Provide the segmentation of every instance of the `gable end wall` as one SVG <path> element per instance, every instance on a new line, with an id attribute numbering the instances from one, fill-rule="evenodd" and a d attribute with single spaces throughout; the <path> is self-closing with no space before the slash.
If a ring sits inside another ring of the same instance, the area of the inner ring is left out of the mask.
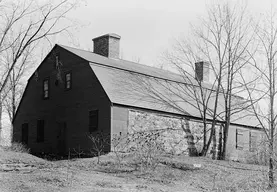
<path id="1" fill-rule="evenodd" d="M 99 109 L 99 130 L 107 134 L 110 134 L 110 102 L 106 94 L 92 70 L 88 62 L 80 58 L 58 46 L 53 49 L 48 58 L 46 58 L 38 69 L 38 79 L 33 75 L 30 79 L 16 116 L 14 123 L 14 130 L 13 135 L 14 141 L 21 142 L 21 138 L 22 134 L 21 127 L 23 123 L 29 123 L 29 134 L 28 145 L 32 153 L 60 153 L 61 151 L 65 154 L 69 151 L 77 151 L 84 150 L 88 151 L 91 147 L 92 143 L 87 137 L 89 129 L 88 120 L 88 112 L 95 109 Z M 45 123 L 44 142 L 37 143 L 37 119 L 43 119 Z M 49 99 L 42 99 L 42 81 L 48 77 L 50 78 L 50 86 Z M 57 79 L 57 71 L 55 68 L 55 59 L 54 54 L 59 54 L 61 65 L 61 74 L 63 81 L 56 85 L 55 82 Z M 72 87 L 69 91 L 64 89 L 64 74 L 70 70 L 72 73 Z M 61 141 L 61 132 L 60 127 L 65 121 L 66 125 L 64 133 L 65 139 Z M 58 148 L 62 146 L 62 150 Z M 60 144 L 62 141 L 63 145 Z"/>

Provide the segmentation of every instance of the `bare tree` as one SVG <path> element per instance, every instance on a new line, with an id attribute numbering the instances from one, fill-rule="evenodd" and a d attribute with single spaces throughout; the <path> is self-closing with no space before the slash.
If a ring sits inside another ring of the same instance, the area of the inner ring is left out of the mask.
<path id="1" fill-rule="evenodd" d="M 5 99 L 3 100 L 3 104 L 8 114 L 11 124 L 14 117 L 21 98 L 25 87 L 25 83 L 21 81 L 24 80 L 24 77 L 29 68 L 31 68 L 33 64 L 32 59 L 32 51 L 34 50 L 26 50 L 26 51 L 20 60 L 18 65 L 13 68 L 9 77 L 9 79 L 6 86 L 8 91 L 7 91 Z M 5 57 L 5 63 L 7 68 L 9 68 L 9 64 L 12 63 L 13 57 L 12 59 L 12 55 L 9 54 L 8 50 Z"/>
<path id="2" fill-rule="evenodd" d="M 248 107 L 246 100 L 241 99 L 235 95 L 240 93 L 242 88 L 236 80 L 239 70 L 245 66 L 250 58 L 248 52 L 254 35 L 251 18 L 246 15 L 246 6 L 234 5 L 227 3 L 213 5 L 207 8 L 208 16 L 201 20 L 200 27 L 192 26 L 192 37 L 179 39 L 175 41 L 173 49 L 164 55 L 165 61 L 171 66 L 176 68 L 186 81 L 192 81 L 193 75 L 196 71 L 195 67 L 195 63 L 199 61 L 205 61 L 209 63 L 209 69 L 213 74 L 214 78 L 212 78 L 206 83 L 210 84 L 210 88 L 203 82 L 196 79 L 197 83 L 188 82 L 196 87 L 196 91 L 191 92 L 191 96 L 198 103 L 194 107 L 200 112 L 204 127 L 204 134 L 207 130 L 205 125 L 208 117 L 212 121 L 210 138 L 206 141 L 204 136 L 204 147 L 201 154 L 206 155 L 208 149 L 212 141 L 213 144 L 212 150 L 214 160 L 216 153 L 216 124 L 220 121 L 224 122 L 222 136 L 223 142 L 218 153 L 219 159 L 225 159 L 226 155 L 226 146 L 231 118 L 235 114 L 240 112 Z M 183 94 L 183 102 L 190 104 L 187 97 L 188 94 Z M 176 101 L 172 101 L 171 105 Z"/>
<path id="3" fill-rule="evenodd" d="M 51 42 L 51 37 L 67 31 L 70 26 L 68 22 L 62 23 L 62 21 L 67 20 L 66 16 L 69 11 L 73 9 L 76 3 L 69 0 L 52 1 L 41 3 L 32 0 L 28 1 L 12 1 L 2 0 L 0 3 L 0 74 L 0 110 L 3 107 L 4 101 L 7 97 L 11 100 L 5 103 L 8 108 L 10 118 L 13 118 L 17 105 L 17 99 L 19 98 L 17 94 L 19 90 L 17 88 L 25 70 L 29 59 L 34 51 L 43 43 Z M 2 109 L 1 111 L 0 116 L 0 121 L 2 118 Z"/>
<path id="4" fill-rule="evenodd" d="M 105 146 L 110 143 L 109 142 L 110 136 L 108 135 L 104 135 L 104 133 L 102 132 L 96 132 L 98 133 L 90 134 L 88 136 L 92 143 L 92 147 L 90 151 L 91 153 L 92 154 L 97 156 L 97 164 L 101 163 L 100 162 L 100 157 L 105 151 Z"/>
<path id="5" fill-rule="evenodd" d="M 248 75 L 245 76 L 246 70 L 241 70 L 241 75 L 242 83 L 246 91 L 248 98 L 247 98 L 251 103 L 253 115 L 257 120 L 260 126 L 264 131 L 268 145 L 267 146 L 269 154 L 269 158 L 268 163 L 269 167 L 268 176 L 269 181 L 268 186 L 271 189 L 274 185 L 274 147 L 276 131 L 277 119 L 276 108 L 276 104 L 277 88 L 276 90 L 277 64 L 276 62 L 277 58 L 277 32 L 276 15 L 271 9 L 270 15 L 266 15 L 261 21 L 258 25 L 256 32 L 256 38 L 258 46 L 255 54 L 249 53 L 251 57 L 251 61 L 247 70 Z"/>
<path id="6" fill-rule="evenodd" d="M 254 35 L 251 18 L 245 15 L 246 7 L 238 5 L 233 6 L 227 3 L 213 5 L 207 8 L 208 16 L 201 20 L 200 27 L 192 27 L 192 35 L 187 38 L 183 38 L 175 40 L 173 47 L 162 56 L 163 66 L 167 66 L 178 71 L 178 75 L 170 74 L 165 77 L 159 73 L 158 68 L 155 75 L 150 74 L 144 75 L 131 73 L 128 79 L 132 79 L 132 86 L 128 85 L 129 92 L 134 93 L 140 100 L 159 107 L 170 112 L 181 114 L 185 116 L 193 116 L 200 117 L 203 124 L 203 147 L 199 154 L 205 156 L 209 149 L 212 142 L 212 155 L 214 160 L 217 154 L 219 159 L 225 159 L 229 127 L 231 122 L 236 120 L 235 114 L 240 113 L 239 118 L 243 117 L 240 112 L 244 110 L 249 106 L 249 102 L 236 95 L 242 92 L 242 87 L 236 80 L 239 75 L 239 71 L 248 63 L 250 57 L 248 52 L 252 52 L 248 48 L 252 42 L 252 38 Z M 203 81 L 203 77 L 198 77 L 196 74 L 198 70 L 194 64 L 200 61 L 207 62 L 213 77 L 208 81 Z M 216 139 L 216 128 L 219 124 L 222 131 L 221 138 Z M 189 140 L 187 145 L 193 144 Z M 191 129 L 187 125 L 186 130 Z M 218 139 L 219 141 L 220 146 L 217 146 Z"/>
<path id="7" fill-rule="evenodd" d="M 218 115 L 222 116 L 224 122 L 223 129 L 223 143 L 222 147 L 219 151 L 219 159 L 225 159 L 226 155 L 226 146 L 231 118 L 235 114 L 240 112 L 248 107 L 247 101 L 237 97 L 237 94 L 241 93 L 242 88 L 236 80 L 239 75 L 239 70 L 247 64 L 250 58 L 247 52 L 252 52 L 249 47 L 252 43 L 253 36 L 255 34 L 252 27 L 252 19 L 245 14 L 247 12 L 246 7 L 240 6 L 239 5 L 233 6 L 227 3 L 220 6 L 216 6 L 211 11 L 214 22 L 218 18 L 216 26 L 215 34 L 217 34 L 214 43 L 207 39 L 210 45 L 215 47 L 218 59 L 217 66 L 214 61 L 210 62 L 215 65 L 211 65 L 216 76 L 218 88 L 217 93 L 223 94 L 224 110 Z M 212 14 L 217 12 L 217 14 Z"/>

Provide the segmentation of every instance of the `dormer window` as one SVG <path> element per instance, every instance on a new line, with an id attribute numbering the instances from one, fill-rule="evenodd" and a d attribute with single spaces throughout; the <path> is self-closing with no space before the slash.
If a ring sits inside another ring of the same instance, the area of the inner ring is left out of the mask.
<path id="1" fill-rule="evenodd" d="M 44 81 L 43 79 L 43 97 L 44 99 L 48 99 L 49 97 L 49 79 L 45 79 Z"/>
<path id="2" fill-rule="evenodd" d="M 65 89 L 67 90 L 71 89 L 72 85 L 72 76 L 71 72 L 69 72 L 65 74 Z"/>

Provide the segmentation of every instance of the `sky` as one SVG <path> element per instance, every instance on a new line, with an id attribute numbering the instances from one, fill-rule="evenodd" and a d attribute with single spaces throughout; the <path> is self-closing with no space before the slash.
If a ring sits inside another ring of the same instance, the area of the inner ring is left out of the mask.
<path id="1" fill-rule="evenodd" d="M 71 29 L 73 39 L 65 38 L 62 35 L 55 38 L 55 43 L 58 43 L 92 51 L 92 39 L 98 36 L 109 33 L 115 33 L 121 36 L 120 46 L 121 56 L 124 60 L 139 61 L 140 63 L 154 66 L 158 64 L 158 60 L 163 51 L 170 49 L 174 38 L 185 36 L 189 33 L 191 24 L 198 24 L 201 17 L 205 17 L 207 6 L 216 1 L 208 0 L 115 0 L 87 0 L 80 3 L 79 7 L 68 15 L 77 23 L 76 28 Z M 271 5 L 277 5 L 273 0 L 240 0 L 239 2 L 246 4 L 253 14 L 258 15 L 266 10 L 270 10 Z M 235 3 L 238 1 L 230 0 L 226 0 Z"/>

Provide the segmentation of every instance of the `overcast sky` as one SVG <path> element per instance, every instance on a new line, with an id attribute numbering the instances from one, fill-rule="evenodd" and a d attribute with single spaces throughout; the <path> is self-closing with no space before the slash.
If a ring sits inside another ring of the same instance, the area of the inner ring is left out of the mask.
<path id="1" fill-rule="evenodd" d="M 164 50 L 170 47 L 173 38 L 177 38 L 186 35 L 190 27 L 190 23 L 197 23 L 199 17 L 205 16 L 206 12 L 206 7 L 214 1 L 208 0 L 99 0 L 87 0 L 77 9 L 70 13 L 70 17 L 75 19 L 78 23 L 82 25 L 78 30 L 71 30 L 75 40 L 73 43 L 61 37 L 56 37 L 56 43 L 78 47 L 83 49 L 92 50 L 92 38 L 108 33 L 115 33 L 121 36 L 121 53 L 124 59 L 131 60 L 135 60 L 140 59 L 140 63 L 154 65 L 160 53 Z M 249 9 L 256 15 L 260 14 L 266 10 L 270 10 L 271 4 L 275 6 L 272 0 L 250 0 L 242 2 L 246 3 Z M 237 1 L 230 0 L 232 3 Z"/>

